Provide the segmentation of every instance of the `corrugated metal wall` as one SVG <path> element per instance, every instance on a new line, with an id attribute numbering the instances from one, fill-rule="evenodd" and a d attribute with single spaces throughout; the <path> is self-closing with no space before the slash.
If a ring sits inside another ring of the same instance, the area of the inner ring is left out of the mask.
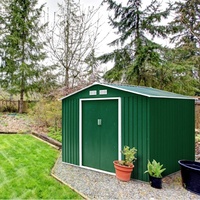
<path id="1" fill-rule="evenodd" d="M 62 158 L 63 162 L 65 162 L 78 165 L 79 163 L 79 103 L 78 99 L 77 99 L 70 98 L 62 102 L 62 144 L 63 148 L 62 153 Z"/>
<path id="2" fill-rule="evenodd" d="M 146 174 L 143 173 L 146 169 L 147 161 L 149 156 L 148 152 L 149 152 L 149 118 L 149 110 L 148 99 L 145 97 L 137 95 L 133 95 L 130 97 L 124 97 L 122 101 L 122 148 L 124 145 L 128 145 L 131 147 L 135 146 L 136 147 L 138 151 L 136 156 L 137 158 L 136 162 L 134 163 L 135 167 L 132 176 L 133 178 L 143 180 L 147 180 L 146 178 Z"/>
<path id="3" fill-rule="evenodd" d="M 151 112 L 150 119 L 150 160 L 155 159 L 163 163 L 167 170 L 162 175 L 166 175 L 174 172 L 180 170 L 177 160 L 184 159 L 194 160 L 195 150 L 195 145 L 194 122 L 194 100 L 169 99 L 155 99 L 151 99 L 150 114 Z"/>

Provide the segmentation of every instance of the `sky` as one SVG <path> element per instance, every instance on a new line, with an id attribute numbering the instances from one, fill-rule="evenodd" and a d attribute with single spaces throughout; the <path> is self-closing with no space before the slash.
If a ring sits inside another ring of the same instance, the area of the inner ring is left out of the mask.
<path id="1" fill-rule="evenodd" d="M 110 42 L 111 41 L 112 41 L 113 34 L 111 33 L 113 32 L 111 27 L 108 24 L 108 13 L 106 7 L 106 6 L 101 7 L 99 11 L 98 15 L 101 19 L 100 25 L 101 23 L 102 27 L 102 31 L 100 35 L 101 38 L 105 38 L 106 36 L 106 38 L 102 45 L 104 46 Z M 53 21 L 54 12 L 57 11 L 58 8 L 57 3 L 61 3 L 64 1 L 62 0 L 38 0 L 38 2 L 42 4 L 46 3 L 45 7 L 45 11 L 49 13 L 49 18 L 50 22 L 51 20 Z M 85 9 L 89 7 L 89 6 L 91 7 L 98 8 L 101 4 L 102 0 L 80 0 L 80 2 Z M 99 39 L 101 40 L 103 39 Z"/>
<path id="2" fill-rule="evenodd" d="M 105 38 L 106 35 L 106 39 L 103 40 L 103 47 L 107 46 L 106 50 L 108 48 L 107 44 L 113 40 L 114 34 L 114 30 L 109 26 L 108 22 L 108 18 L 107 5 L 105 4 L 104 6 L 100 8 L 99 13 L 100 19 L 101 17 L 102 30 L 101 34 L 99 35 L 103 38 Z M 53 20 L 54 13 L 57 9 L 57 3 L 60 2 L 60 3 L 64 1 L 62 0 L 38 0 L 38 2 L 42 4 L 45 3 L 46 3 L 46 12 L 48 8 L 49 15 L 49 19 L 52 20 Z M 99 7 L 102 1 L 103 0 L 80 0 L 80 3 L 86 8 L 89 6 L 94 6 L 95 8 Z M 163 7 L 165 7 L 167 1 L 169 0 L 160 0 L 161 3 L 162 1 Z M 162 40 L 162 43 L 167 46 L 168 42 L 168 41 Z M 151 2 L 148 0 L 143 0 L 144 4 L 146 3 L 148 4 Z M 128 2 L 124 0 L 123 1 L 121 0 L 121 2 Z M 175 1 L 176 0 L 171 0 L 171 2 Z M 120 0 L 117 0 L 117 2 L 120 2 Z M 105 48 L 104 49 L 105 51 Z"/>
<path id="3" fill-rule="evenodd" d="M 114 30 L 109 26 L 108 21 L 108 16 L 107 5 L 105 4 L 102 8 L 102 5 L 99 11 L 99 17 L 101 18 L 101 22 L 100 22 L 102 29 L 99 36 L 100 39 L 98 40 L 102 41 L 98 46 L 97 52 L 96 50 L 97 55 L 101 55 L 108 52 L 112 51 L 112 48 L 107 45 L 114 40 L 117 36 L 114 34 Z M 52 20 L 53 22 L 54 11 L 55 13 L 58 9 L 57 4 L 58 2 L 62 4 L 63 0 L 38 0 L 39 3 L 42 4 L 46 3 L 45 9 L 49 14 L 49 18 L 50 22 Z M 102 0 L 80 0 L 80 2 L 84 8 L 88 8 L 88 6 L 98 8 L 101 4 Z M 165 40 L 163 39 L 158 38 L 157 40 L 156 38 L 156 42 L 162 43 L 164 45 L 169 45 L 169 42 L 166 38 Z M 169 0 L 160 0 L 162 3 L 163 7 L 165 7 L 167 1 Z M 144 4 L 148 4 L 151 2 L 148 0 L 143 0 Z M 123 2 L 127 2 L 127 0 L 123 0 Z M 120 0 L 115 0 L 118 2 L 120 2 Z M 171 0 L 171 2 L 175 1 L 176 0 Z"/>

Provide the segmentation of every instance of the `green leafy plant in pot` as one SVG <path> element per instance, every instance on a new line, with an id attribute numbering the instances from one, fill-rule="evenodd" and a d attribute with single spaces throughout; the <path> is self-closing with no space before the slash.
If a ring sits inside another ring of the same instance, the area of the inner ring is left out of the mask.
<path id="1" fill-rule="evenodd" d="M 155 188 L 161 189 L 162 187 L 162 172 L 163 172 L 167 169 L 162 167 L 164 166 L 158 162 L 156 162 L 153 158 L 153 160 L 151 163 L 148 159 L 147 170 L 146 169 L 145 173 L 149 173 L 149 177 L 150 185 Z"/>
<path id="2" fill-rule="evenodd" d="M 124 156 L 124 160 L 117 160 L 113 161 L 116 174 L 116 176 L 119 180 L 124 181 L 129 181 L 131 177 L 131 173 L 132 173 L 134 167 L 133 163 L 136 159 L 135 154 L 137 153 L 137 149 L 135 147 L 131 148 L 128 146 L 124 146 L 124 148 L 121 152 Z"/>

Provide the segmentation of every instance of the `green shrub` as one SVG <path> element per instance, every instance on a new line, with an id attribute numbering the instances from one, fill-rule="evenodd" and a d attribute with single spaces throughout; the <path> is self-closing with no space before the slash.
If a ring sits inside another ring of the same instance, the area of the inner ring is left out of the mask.
<path id="1" fill-rule="evenodd" d="M 62 135 L 61 128 L 51 127 L 49 127 L 48 130 L 48 136 L 60 142 L 62 142 Z"/>
<path id="2" fill-rule="evenodd" d="M 11 105 L 6 105 L 8 106 L 3 106 L 2 111 L 3 112 L 17 112 L 18 110 L 15 106 Z"/>
<path id="3" fill-rule="evenodd" d="M 56 100 L 52 101 L 47 100 L 43 99 L 37 103 L 36 104 L 30 111 L 29 109 L 29 114 L 31 115 L 37 126 L 44 127 L 44 126 L 48 128 L 49 127 L 54 127 L 56 131 L 59 128 L 61 128 L 61 101 Z"/>
<path id="4" fill-rule="evenodd" d="M 38 101 L 28 101 L 28 108 L 29 110 L 33 110 L 36 105 Z"/>

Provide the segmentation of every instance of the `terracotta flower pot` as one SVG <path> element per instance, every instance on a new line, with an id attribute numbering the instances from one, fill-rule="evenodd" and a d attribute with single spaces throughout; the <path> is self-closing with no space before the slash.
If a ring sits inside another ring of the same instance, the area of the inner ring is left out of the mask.
<path id="1" fill-rule="evenodd" d="M 116 178 L 122 181 L 128 181 L 130 180 L 132 171 L 133 171 L 134 166 L 132 163 L 130 166 L 120 165 L 118 161 L 113 161 L 113 162 L 115 169 L 116 174 Z"/>

